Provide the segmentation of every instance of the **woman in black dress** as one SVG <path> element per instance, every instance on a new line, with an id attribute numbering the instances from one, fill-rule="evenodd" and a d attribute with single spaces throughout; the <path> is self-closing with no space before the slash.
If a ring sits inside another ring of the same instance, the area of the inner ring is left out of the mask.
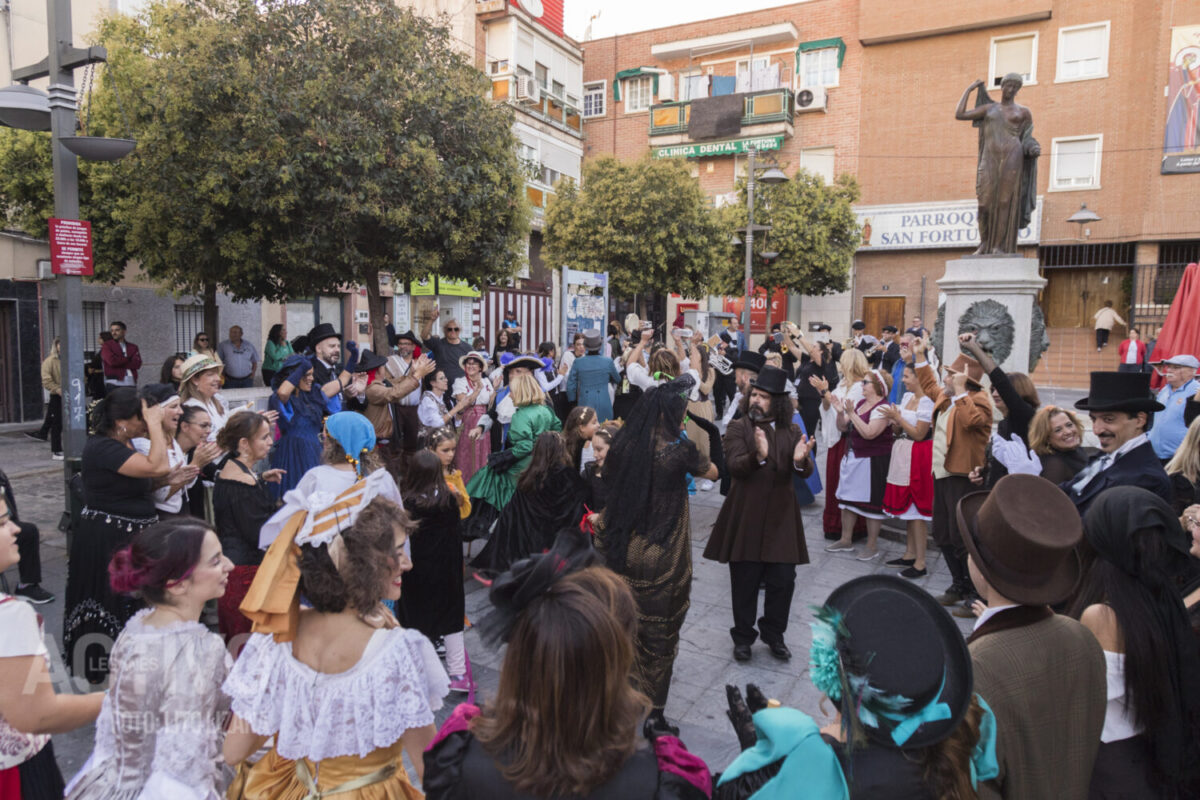
<path id="1" fill-rule="evenodd" d="M 648 389 L 631 411 L 628 421 L 617 434 L 606 460 L 610 502 L 596 525 L 596 545 L 609 567 L 625 578 L 637 601 L 639 622 L 636 639 L 637 673 L 641 688 L 650 698 L 653 706 L 647 724 L 651 732 L 678 735 L 678 729 L 663 718 L 681 630 L 690 602 L 692 567 L 687 475 L 713 480 L 719 477 L 716 467 L 701 454 L 694 443 L 682 436 L 688 396 L 696 381 L 689 374 Z"/>
<path id="2" fill-rule="evenodd" d="M 89 438 L 82 453 L 82 482 L 85 506 L 81 513 L 79 527 L 70 542 L 63 629 L 64 656 L 70 671 L 94 684 L 105 682 L 108 672 L 108 653 L 127 620 L 142 606 L 136 599 L 112 593 L 106 568 L 115 551 L 127 545 L 135 532 L 158 521 L 152 490 L 153 480 L 169 473 L 168 446 L 162 427 L 162 408 L 146 404 L 132 387 L 113 388 L 95 409 L 93 420 L 96 435 Z M 138 453 L 130 442 L 140 436 L 150 440 L 149 455 Z"/>
<path id="3" fill-rule="evenodd" d="M 218 622 L 220 633 L 228 640 L 251 633 L 251 622 L 238 610 L 262 560 L 263 552 L 259 547 L 259 533 L 262 526 L 275 512 L 279 503 L 267 483 L 278 483 L 284 474 L 282 469 L 268 469 L 258 476 L 253 466 L 266 458 L 273 444 L 273 429 L 264 416 L 252 411 L 240 411 L 231 416 L 218 435 L 216 444 L 230 455 L 214 480 L 213 497 L 214 528 L 225 554 L 234 564 L 225 593 L 218 602 Z"/>

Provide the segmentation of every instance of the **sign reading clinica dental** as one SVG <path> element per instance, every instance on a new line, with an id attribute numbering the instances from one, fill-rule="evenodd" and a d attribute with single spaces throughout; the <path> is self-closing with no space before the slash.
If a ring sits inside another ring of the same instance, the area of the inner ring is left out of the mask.
<path id="1" fill-rule="evenodd" d="M 977 224 L 977 200 L 967 200 L 936 203 L 902 204 L 856 207 L 855 212 L 862 229 L 862 241 L 858 251 L 906 249 L 957 248 L 977 247 L 980 241 Z M 1040 227 L 1043 198 L 1039 196 L 1029 225 L 1018 232 L 1018 245 L 1038 245 L 1040 238 Z"/>
<path id="2" fill-rule="evenodd" d="M 782 135 L 746 139 L 693 143 L 656 147 L 652 148 L 652 157 L 657 158 L 683 158 L 710 157 L 743 154 L 752 147 L 759 151 L 781 149 L 784 137 Z"/>

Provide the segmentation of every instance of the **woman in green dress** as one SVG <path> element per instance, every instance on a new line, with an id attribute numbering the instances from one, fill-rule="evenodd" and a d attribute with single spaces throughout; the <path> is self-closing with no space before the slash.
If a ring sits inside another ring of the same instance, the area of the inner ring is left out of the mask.
<path id="1" fill-rule="evenodd" d="M 286 337 L 286 327 L 281 324 L 275 324 L 270 328 L 264 348 L 264 358 L 262 366 L 264 385 L 271 386 L 275 374 L 280 370 L 283 363 L 289 356 L 293 355 L 293 349 Z"/>

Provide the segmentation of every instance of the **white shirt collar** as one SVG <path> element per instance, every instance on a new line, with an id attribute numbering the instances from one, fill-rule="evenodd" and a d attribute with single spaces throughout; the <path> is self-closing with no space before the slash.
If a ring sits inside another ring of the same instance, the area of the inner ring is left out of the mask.
<path id="1" fill-rule="evenodd" d="M 1105 455 L 1110 455 L 1114 461 L 1118 458 L 1148 441 L 1148 436 L 1145 432 L 1122 444 L 1115 452 Z"/>
<path id="2" fill-rule="evenodd" d="M 973 631 L 977 631 L 985 622 L 998 613 L 1005 610 L 1017 607 L 1017 604 L 1006 604 L 987 608 L 979 617 L 974 624 Z"/>

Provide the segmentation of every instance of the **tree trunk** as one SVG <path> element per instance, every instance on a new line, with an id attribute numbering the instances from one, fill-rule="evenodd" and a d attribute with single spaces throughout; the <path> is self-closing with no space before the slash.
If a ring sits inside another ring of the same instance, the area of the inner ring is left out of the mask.
<path id="1" fill-rule="evenodd" d="M 377 354 L 387 355 L 390 351 L 387 338 L 386 326 L 383 321 L 384 310 L 379 281 L 379 272 L 377 268 L 368 268 L 364 273 L 365 286 L 367 291 L 368 306 L 372 336 L 372 350 Z"/>
<path id="2" fill-rule="evenodd" d="M 219 319 L 216 294 L 217 294 L 217 287 L 215 283 L 206 283 L 203 287 L 202 293 L 204 328 L 209 337 L 209 345 L 215 352 L 216 346 L 223 338 L 219 335 Z"/>

